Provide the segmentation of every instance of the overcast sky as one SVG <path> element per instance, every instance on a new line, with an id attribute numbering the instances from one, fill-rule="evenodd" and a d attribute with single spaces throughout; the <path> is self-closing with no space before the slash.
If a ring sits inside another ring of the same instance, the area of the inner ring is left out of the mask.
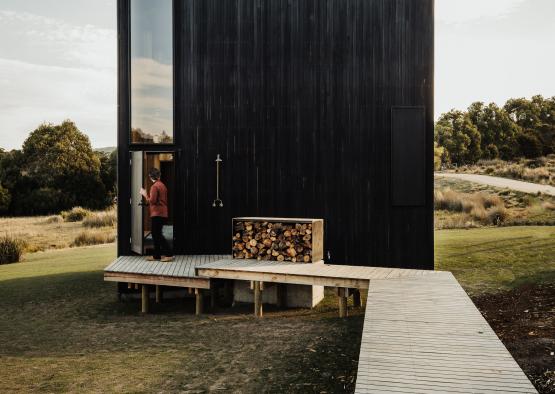
<path id="1" fill-rule="evenodd" d="M 19 148 L 29 132 L 42 122 L 58 123 L 67 118 L 74 120 L 80 129 L 89 135 L 95 147 L 113 146 L 116 142 L 116 0 L 0 0 L 0 148 Z M 436 91 L 435 102 L 436 116 L 452 108 L 464 109 L 474 101 L 492 101 L 502 104 L 508 97 L 529 97 L 535 94 L 555 96 L 555 0 L 436 0 Z"/>

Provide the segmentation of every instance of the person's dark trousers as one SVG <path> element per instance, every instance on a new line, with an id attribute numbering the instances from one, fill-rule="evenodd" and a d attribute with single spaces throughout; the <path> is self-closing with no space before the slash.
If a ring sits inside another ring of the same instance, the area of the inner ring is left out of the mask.
<path id="1" fill-rule="evenodd" d="M 157 216 L 155 217 L 151 217 L 151 229 L 154 246 L 154 250 L 153 257 L 156 259 L 160 259 L 162 255 L 170 257 L 173 255 L 170 249 L 167 241 L 164 237 L 162 233 L 163 226 L 166 222 L 166 218 Z"/>

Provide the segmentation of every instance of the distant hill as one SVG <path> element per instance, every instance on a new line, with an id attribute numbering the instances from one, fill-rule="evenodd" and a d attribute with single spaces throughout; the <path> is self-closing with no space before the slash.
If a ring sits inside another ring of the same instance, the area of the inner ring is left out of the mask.
<path id="1" fill-rule="evenodd" d="M 110 154 L 118 148 L 116 147 L 104 147 L 100 148 L 95 148 L 94 151 L 106 153 L 106 154 Z"/>

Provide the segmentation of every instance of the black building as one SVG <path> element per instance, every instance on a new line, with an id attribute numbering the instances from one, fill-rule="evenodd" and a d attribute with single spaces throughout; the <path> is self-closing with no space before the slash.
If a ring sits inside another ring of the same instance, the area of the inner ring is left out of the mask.
<path id="1" fill-rule="evenodd" d="M 176 254 L 213 254 L 230 253 L 231 217 L 244 216 L 309 217 L 325 219 L 325 250 L 333 263 L 433 269 L 433 104 L 434 0 L 118 0 L 118 117 L 119 254 L 142 253 L 148 245 L 148 224 L 138 194 L 148 167 L 160 167 L 170 192 L 170 222 L 164 233 L 174 240 Z"/>

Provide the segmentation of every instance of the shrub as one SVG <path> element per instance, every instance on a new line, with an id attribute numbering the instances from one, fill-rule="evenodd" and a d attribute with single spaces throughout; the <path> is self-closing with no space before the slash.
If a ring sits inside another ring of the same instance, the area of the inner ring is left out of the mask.
<path id="1" fill-rule="evenodd" d="M 66 222 L 76 222 L 81 221 L 86 217 L 92 213 L 88 210 L 84 208 L 77 206 L 68 211 L 64 211 L 60 214 Z"/>
<path id="2" fill-rule="evenodd" d="M 504 223 L 507 219 L 509 215 L 509 213 L 507 209 L 503 206 L 495 206 L 487 210 L 487 217 L 489 224 L 496 225 L 500 225 Z"/>
<path id="3" fill-rule="evenodd" d="M 476 207 L 475 207 L 471 210 L 470 215 L 477 220 L 481 221 L 482 222 L 487 219 L 488 215 L 486 209 L 482 206 L 478 206 Z"/>
<path id="4" fill-rule="evenodd" d="M 527 158 L 531 159 L 536 158 L 542 155 L 543 151 L 541 142 L 539 138 L 535 134 L 531 133 L 523 133 L 517 136 L 517 142 L 519 147 L 519 151 L 521 155 Z"/>
<path id="5" fill-rule="evenodd" d="M 117 222 L 117 216 L 115 210 L 111 210 L 103 212 L 96 212 L 91 214 L 86 217 L 83 222 L 83 226 L 92 228 L 109 227 L 114 227 Z"/>
<path id="6" fill-rule="evenodd" d="M 482 205 L 487 209 L 493 207 L 504 207 L 504 203 L 503 199 L 496 195 L 484 194 L 483 192 L 480 196 L 480 197 L 482 201 Z"/>
<path id="7" fill-rule="evenodd" d="M 499 225 L 506 221 L 509 215 L 503 199 L 495 195 L 490 195 L 482 192 L 473 194 L 461 193 L 448 189 L 441 191 L 434 191 L 434 205 L 436 210 L 442 210 L 454 213 L 447 219 L 442 219 L 441 223 L 436 224 L 436 228 L 470 228 L 475 227 L 479 224 L 490 225 Z"/>
<path id="8" fill-rule="evenodd" d="M 60 215 L 52 215 L 54 216 L 50 216 L 45 219 L 44 223 L 48 224 L 59 223 L 63 221 L 64 220 L 62 216 Z"/>
<path id="9" fill-rule="evenodd" d="M 8 211 L 11 201 L 11 194 L 8 189 L 4 188 L 1 184 L 0 187 L 0 212 L 4 212 Z"/>
<path id="10" fill-rule="evenodd" d="M 19 262 L 23 253 L 25 246 L 25 242 L 19 239 L 13 238 L 7 235 L 3 235 L 5 236 L 0 237 L 0 265 L 5 264 L 15 263 Z"/>
<path id="11" fill-rule="evenodd" d="M 115 233 L 108 233 L 100 231 L 96 231 L 86 230 L 77 235 L 71 245 L 75 247 L 102 244 L 111 243 L 115 241 Z"/>
<path id="12" fill-rule="evenodd" d="M 551 174 L 548 169 L 543 167 L 537 168 L 526 168 L 523 170 L 522 179 L 529 181 L 536 183 L 543 183 L 550 180 Z"/>
<path id="13" fill-rule="evenodd" d="M 436 210 L 445 210 L 455 212 L 463 212 L 463 205 L 459 194 L 449 189 L 447 189 L 442 192 L 435 192 L 435 199 L 434 204 Z"/>
<path id="14" fill-rule="evenodd" d="M 63 201 L 64 197 L 62 191 L 55 189 L 46 187 L 43 187 L 27 191 L 12 190 L 12 205 L 15 213 L 18 214 L 24 213 L 27 215 L 47 215 L 59 212 L 61 206 L 63 206 Z"/>

